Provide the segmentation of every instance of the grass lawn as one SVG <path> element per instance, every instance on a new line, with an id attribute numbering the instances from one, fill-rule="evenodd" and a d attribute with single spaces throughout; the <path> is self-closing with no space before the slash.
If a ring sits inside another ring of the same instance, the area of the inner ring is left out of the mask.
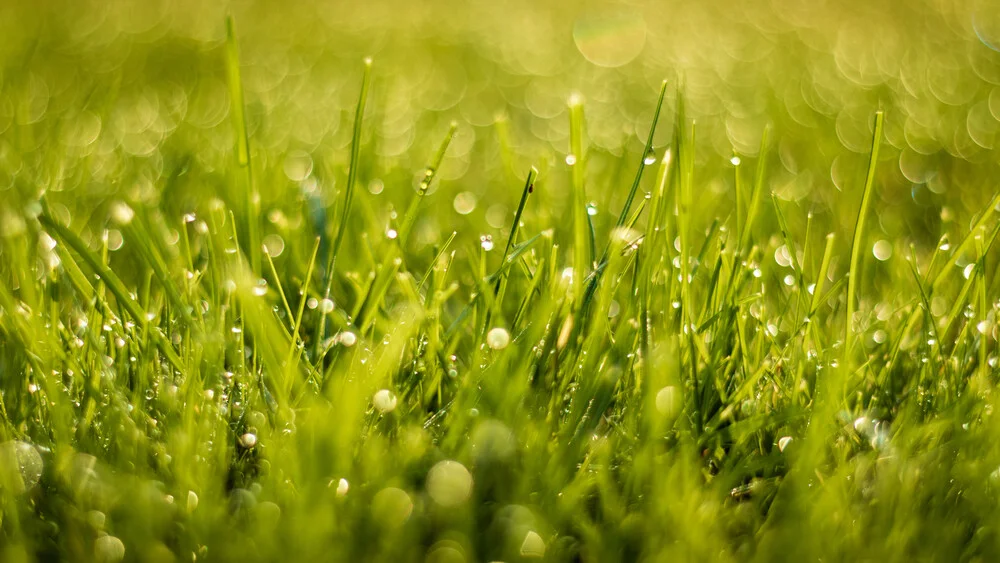
<path id="1" fill-rule="evenodd" d="M 1000 348 L 1000 5 L 993 0 L 752 0 L 745 2 L 438 0 L 422 2 L 119 0 L 0 2 L 0 562 L 387 561 L 995 561 L 1000 559 Z"/>

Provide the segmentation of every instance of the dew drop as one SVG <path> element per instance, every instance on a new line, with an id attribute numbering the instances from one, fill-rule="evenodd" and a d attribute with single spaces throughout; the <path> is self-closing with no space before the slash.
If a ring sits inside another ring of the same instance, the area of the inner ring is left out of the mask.
<path id="1" fill-rule="evenodd" d="M 392 392 L 387 389 L 381 389 L 374 394 L 373 399 L 373 404 L 377 410 L 383 413 L 388 413 L 393 411 L 397 405 L 397 398 Z"/>
<path id="2" fill-rule="evenodd" d="M 963 277 L 968 280 L 971 276 L 975 269 L 975 263 L 971 263 L 967 265 L 966 265 L 963 271 Z"/>
<path id="3" fill-rule="evenodd" d="M 777 444 L 780 452 L 784 451 L 792 441 L 792 437 L 788 436 L 784 436 L 778 440 Z"/>
<path id="4" fill-rule="evenodd" d="M 791 257 L 791 253 L 786 245 L 781 245 L 775 250 L 774 255 L 774 259 L 776 263 L 780 266 L 785 267 L 790 267 L 792 262 Z"/>
<path id="5" fill-rule="evenodd" d="M 501 327 L 495 327 L 488 332 L 486 339 L 486 341 L 489 347 L 495 350 L 499 350 L 505 348 L 510 342 L 510 335 L 508 331 Z"/>
<path id="6" fill-rule="evenodd" d="M 340 478 L 337 485 L 336 492 L 337 497 L 344 497 L 349 491 L 349 484 L 348 480 L 344 478 Z"/>
<path id="7" fill-rule="evenodd" d="M 352 332 L 348 331 L 344 331 L 339 335 L 338 339 L 339 343 L 346 347 L 351 347 L 355 345 L 357 341 L 357 336 Z"/>
<path id="8" fill-rule="evenodd" d="M 892 244 L 887 240 L 882 239 L 873 244 L 873 256 L 880 261 L 886 261 L 892 256 L 893 250 Z"/>
<path id="9" fill-rule="evenodd" d="M 327 314 L 333 312 L 335 308 L 335 305 L 333 301 L 327 298 L 320 301 L 319 306 L 320 311 Z"/>

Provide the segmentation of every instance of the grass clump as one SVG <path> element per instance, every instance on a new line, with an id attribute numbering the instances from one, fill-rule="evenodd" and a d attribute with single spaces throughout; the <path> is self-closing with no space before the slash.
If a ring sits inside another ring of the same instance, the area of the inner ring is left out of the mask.
<path id="1" fill-rule="evenodd" d="M 583 95 L 544 72 L 511 72 L 517 46 L 505 44 L 502 60 L 449 67 L 466 49 L 386 38 L 388 63 L 354 57 L 335 73 L 309 58 L 310 34 L 290 40 L 280 29 L 313 29 L 309 18 L 250 11 L 242 21 L 261 44 L 238 38 L 233 19 L 216 18 L 219 29 L 205 37 L 153 15 L 93 23 L 94 33 L 121 26 L 121 36 L 60 35 L 42 24 L 7 39 L 0 100 L 13 108 L 0 133 L 0 561 L 395 560 L 399 561 L 828 560 L 992 560 L 1000 554 L 997 530 L 1000 426 L 996 421 L 999 199 L 988 140 L 1000 60 L 972 49 L 978 82 L 955 70 L 969 97 L 927 78 L 938 100 L 971 107 L 961 123 L 978 149 L 923 129 L 896 82 L 832 55 L 859 85 L 876 79 L 889 93 L 859 114 L 850 88 L 783 98 L 766 79 L 751 83 L 774 108 L 745 133 L 746 91 L 719 93 L 731 107 L 717 113 L 696 68 L 649 81 L 639 63 L 621 62 L 614 96 L 594 86 L 611 75 L 580 71 Z M 118 61 L 105 67 L 90 51 L 78 55 L 86 68 L 105 69 L 76 83 L 59 82 L 67 44 L 87 46 Z M 759 54 L 764 75 L 774 60 L 822 77 L 823 61 L 801 67 L 802 48 Z M 420 68 L 427 80 L 406 84 L 392 54 L 406 44 L 414 61 L 443 60 Z M 586 60 L 618 62 L 632 47 L 602 59 L 591 31 L 573 38 Z M 481 102 L 502 84 L 505 113 L 484 119 Z M 598 32 L 635 34 L 642 17 Z M 319 97 L 302 75 L 337 85 Z M 792 39 L 761 24 L 760 35 L 777 44 Z M 537 23 L 559 20 L 539 7 Z M 307 120 L 285 112 L 299 103 Z M 315 111 L 328 96 L 336 107 Z"/>

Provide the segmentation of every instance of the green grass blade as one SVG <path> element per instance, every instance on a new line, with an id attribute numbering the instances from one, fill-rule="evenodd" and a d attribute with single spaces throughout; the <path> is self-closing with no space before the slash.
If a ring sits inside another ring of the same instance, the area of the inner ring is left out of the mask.
<path id="1" fill-rule="evenodd" d="M 850 361 L 850 354 L 853 343 L 853 320 L 861 259 L 864 229 L 874 187 L 875 174 L 882 134 L 884 119 L 884 114 L 880 111 L 875 114 L 873 137 L 861 203 L 853 234 L 848 283 L 844 340 L 844 359 Z"/>

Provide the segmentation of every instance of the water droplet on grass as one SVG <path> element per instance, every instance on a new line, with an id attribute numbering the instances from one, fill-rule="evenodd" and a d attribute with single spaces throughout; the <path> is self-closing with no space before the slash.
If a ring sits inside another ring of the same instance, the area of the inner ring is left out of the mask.
<path id="1" fill-rule="evenodd" d="M 785 267 L 790 267 L 792 262 L 791 259 L 791 255 L 786 245 L 781 245 L 775 250 L 774 257 L 775 262 L 780 266 Z"/>
<path id="2" fill-rule="evenodd" d="M 495 327 L 488 332 L 486 339 L 487 345 L 494 350 L 499 350 L 505 348 L 510 342 L 510 335 L 508 331 L 501 327 Z"/>
<path id="3" fill-rule="evenodd" d="M 784 436 L 778 440 L 777 444 L 780 452 L 783 452 L 793 440 L 791 436 Z"/>
<path id="4" fill-rule="evenodd" d="M 975 263 L 967 264 L 963 270 L 963 277 L 968 280 L 971 276 L 975 269 Z"/>
<path id="5" fill-rule="evenodd" d="M 357 341 L 357 337 L 354 333 L 349 331 L 341 332 L 338 338 L 339 343 L 346 347 L 350 347 L 354 346 Z"/>
<path id="6" fill-rule="evenodd" d="M 373 406 L 382 413 L 388 413 L 393 411 L 397 405 L 397 398 L 392 392 L 387 389 L 381 389 L 374 394 L 373 399 Z"/>
<path id="7" fill-rule="evenodd" d="M 873 254 L 879 261 L 886 261 L 892 256 L 893 250 L 892 244 L 888 241 L 883 239 L 876 242 L 873 246 Z"/>

